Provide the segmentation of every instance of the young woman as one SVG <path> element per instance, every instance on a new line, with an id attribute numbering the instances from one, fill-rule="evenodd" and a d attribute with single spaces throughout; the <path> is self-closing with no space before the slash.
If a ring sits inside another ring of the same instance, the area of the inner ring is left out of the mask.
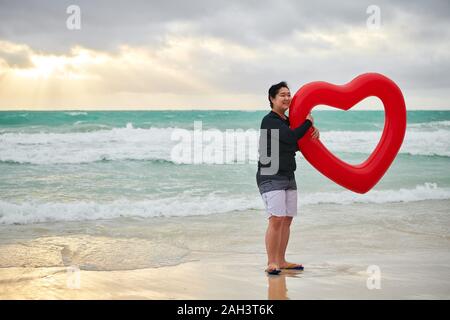
<path id="1" fill-rule="evenodd" d="M 299 127 L 291 129 L 289 125 L 289 119 L 285 114 L 291 104 L 291 96 L 289 88 L 285 82 L 281 82 L 270 87 L 268 94 L 271 110 L 263 119 L 261 125 L 261 139 L 267 139 L 265 144 L 260 144 L 260 158 L 258 162 L 258 169 L 256 177 L 259 190 L 263 199 L 269 221 L 265 239 L 268 261 L 266 272 L 270 274 L 278 274 L 283 269 L 291 269 L 304 270 L 302 265 L 286 261 L 285 254 L 289 239 L 290 227 L 293 217 L 297 215 L 297 189 L 294 172 L 296 168 L 295 153 L 298 149 L 298 140 L 304 136 L 309 128 L 313 126 L 313 117 L 309 114 L 304 122 Z M 267 174 L 267 170 L 273 163 L 273 157 L 270 162 L 262 161 L 262 152 L 271 158 L 271 145 L 270 138 L 272 130 L 278 130 L 278 168 L 275 173 Z M 319 131 L 313 127 L 312 136 L 315 139 L 319 138 Z M 261 150 L 262 145 L 266 146 L 267 150 Z M 266 131 L 269 137 L 267 138 Z"/>

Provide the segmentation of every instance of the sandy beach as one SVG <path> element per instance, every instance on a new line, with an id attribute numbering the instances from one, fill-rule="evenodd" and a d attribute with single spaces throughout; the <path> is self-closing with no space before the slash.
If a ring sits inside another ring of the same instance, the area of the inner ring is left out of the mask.
<path id="1" fill-rule="evenodd" d="M 305 271 L 283 271 L 280 276 L 268 276 L 263 272 L 266 261 L 263 238 L 266 224 L 263 213 L 256 211 L 237 212 L 225 215 L 161 218 L 114 221 L 100 220 L 94 221 L 1 226 L 0 263 L 0 299 L 446 299 L 450 298 L 450 241 L 448 209 L 450 200 L 436 200 L 407 203 L 334 205 L 320 206 L 305 206 L 292 227 L 288 259 L 305 264 Z M 370 266 L 378 268 L 380 277 L 377 289 L 368 284 Z M 365 208 L 366 214 L 357 216 L 361 205 Z M 415 211 L 408 216 L 404 216 L 412 205 Z M 164 250 L 158 252 L 159 243 L 166 243 Z M 427 212 L 431 206 L 434 212 Z M 368 206 L 371 214 L 367 215 Z"/>

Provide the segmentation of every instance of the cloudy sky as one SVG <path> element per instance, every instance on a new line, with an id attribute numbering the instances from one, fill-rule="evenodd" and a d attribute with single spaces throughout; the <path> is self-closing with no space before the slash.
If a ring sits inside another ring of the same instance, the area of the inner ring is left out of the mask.
<path id="1" fill-rule="evenodd" d="M 250 109 L 267 108 L 267 89 L 272 84 L 286 79 L 293 92 L 307 82 L 319 80 L 342 84 L 364 72 L 380 72 L 393 79 L 402 89 L 409 109 L 450 109 L 450 1 L 324 1 L 320 0 L 256 1 L 173 0 L 159 1 L 98 1 L 90 0 L 28 1 L 0 0 L 0 109 L 78 109 L 227 108 Z M 80 7 L 80 29 L 69 29 L 77 21 L 73 13 L 66 10 L 71 4 Z M 379 9 L 379 21 L 375 12 L 372 5 Z"/>

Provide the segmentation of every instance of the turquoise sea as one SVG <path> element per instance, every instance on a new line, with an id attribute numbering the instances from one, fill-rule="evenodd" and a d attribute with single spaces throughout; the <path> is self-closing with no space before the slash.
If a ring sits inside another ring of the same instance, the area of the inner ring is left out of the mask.
<path id="1" fill-rule="evenodd" d="M 0 225 L 27 224 L 51 221 L 79 221 L 125 217 L 138 217 L 143 218 L 224 214 L 244 210 L 264 210 L 255 181 L 257 151 L 251 140 L 258 131 L 261 119 L 269 111 L 39 111 L 2 111 L 0 115 Z M 296 178 L 299 188 L 299 205 L 410 202 L 439 199 L 450 199 L 450 111 L 409 111 L 407 131 L 400 153 L 386 174 L 373 190 L 363 195 L 350 192 L 333 183 L 319 173 L 298 153 Z M 380 138 L 385 114 L 381 111 L 313 111 L 315 122 L 321 133 L 321 139 L 327 147 L 348 162 L 357 164 L 367 158 Z M 232 132 L 237 140 L 247 141 L 245 157 L 239 159 L 240 151 L 231 144 L 224 143 L 220 148 L 232 158 L 220 163 L 210 150 L 218 145 L 205 138 L 212 133 L 224 138 L 227 131 Z M 182 142 L 173 133 L 177 131 L 193 136 L 201 125 L 203 146 L 200 150 L 189 140 Z M 193 150 L 191 157 L 201 161 L 187 161 L 174 158 L 173 153 L 182 143 Z"/>

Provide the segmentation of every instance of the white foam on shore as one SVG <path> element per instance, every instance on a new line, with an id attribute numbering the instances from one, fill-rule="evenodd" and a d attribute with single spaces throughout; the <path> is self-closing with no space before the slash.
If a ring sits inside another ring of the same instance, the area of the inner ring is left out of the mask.
<path id="1" fill-rule="evenodd" d="M 121 199 L 111 202 L 88 202 L 84 201 L 68 202 L 48 202 L 30 201 L 19 203 L 0 201 L 0 224 L 27 224 L 54 221 L 78 221 L 102 219 L 110 219 L 122 217 L 141 217 L 145 218 L 158 217 L 208 215 L 256 209 L 263 210 L 263 202 L 259 196 L 245 197 L 219 196 L 212 193 L 203 197 L 188 197 L 181 195 L 177 197 L 136 201 L 131 201 L 127 199 Z M 333 192 L 321 192 L 299 195 L 299 205 L 342 204 L 346 205 L 354 203 L 380 204 L 384 203 L 450 199 L 450 188 L 439 188 L 435 183 L 427 183 L 417 186 L 413 189 L 385 190 L 373 190 L 366 194 L 361 195 L 349 191 Z"/>
<path id="2" fill-rule="evenodd" d="M 0 134 L 0 162 L 36 164 L 85 163 L 106 160 L 163 160 L 177 164 L 181 162 L 172 159 L 171 152 L 175 145 L 182 143 L 190 145 L 191 141 L 171 141 L 172 132 L 178 128 L 134 128 L 132 123 L 127 123 L 126 127 L 83 132 L 49 133 L 50 132 L 32 133 L 4 132 Z M 425 130 L 409 129 L 406 134 L 400 153 L 413 155 L 436 156 L 450 157 L 450 130 L 439 129 L 431 131 Z M 371 131 L 326 131 L 321 133 L 321 141 L 333 152 L 362 153 L 370 154 L 380 139 L 381 132 Z M 235 132 L 236 140 L 245 141 L 248 154 L 245 159 L 250 163 L 257 162 L 258 134 L 256 130 L 254 136 L 243 130 Z M 212 153 L 208 154 L 204 153 L 202 163 L 215 163 L 216 159 Z M 224 144 L 223 149 L 224 153 L 230 151 L 234 146 Z M 209 129 L 203 131 L 204 136 L 216 132 Z M 203 145 L 203 150 L 212 145 L 205 141 Z M 193 134 L 194 130 L 188 130 L 189 134 Z"/>

